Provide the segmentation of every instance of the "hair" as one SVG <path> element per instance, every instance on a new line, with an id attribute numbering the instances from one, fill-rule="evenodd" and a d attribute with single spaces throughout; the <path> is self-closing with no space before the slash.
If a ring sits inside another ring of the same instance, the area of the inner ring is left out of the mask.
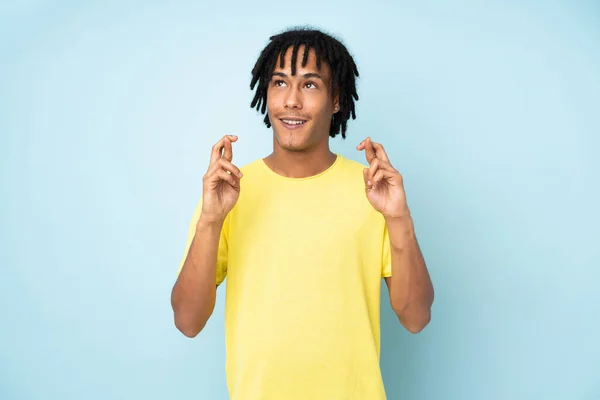
<path id="1" fill-rule="evenodd" d="M 295 75 L 299 47 L 305 45 L 301 66 L 306 65 L 310 49 L 314 49 L 316 56 L 317 68 L 320 69 L 322 62 L 326 62 L 331 70 L 331 88 L 334 95 L 339 95 L 339 102 L 340 110 L 333 115 L 329 136 L 334 137 L 340 133 L 345 140 L 348 118 L 356 119 L 355 106 L 355 100 L 359 99 L 357 94 L 355 78 L 359 76 L 356 64 L 345 46 L 337 39 L 318 30 L 306 28 L 292 28 L 281 33 L 270 37 L 270 42 L 262 51 L 252 70 L 251 91 L 257 86 L 255 95 L 250 106 L 263 114 L 266 114 L 267 102 L 267 90 L 278 56 L 280 68 L 284 68 L 284 57 L 288 48 L 293 47 L 291 62 L 291 74 Z M 269 128 L 271 125 L 268 114 L 264 118 L 265 125 Z"/>

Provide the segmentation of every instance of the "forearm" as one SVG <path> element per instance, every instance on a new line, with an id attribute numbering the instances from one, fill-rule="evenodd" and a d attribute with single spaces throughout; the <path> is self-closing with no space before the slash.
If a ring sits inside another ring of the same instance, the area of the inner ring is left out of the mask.
<path id="1" fill-rule="evenodd" d="M 392 268 L 392 274 L 390 286 L 390 296 L 392 307 L 403 325 L 411 332 L 417 332 L 423 329 L 428 323 L 430 319 L 430 312 L 434 296 L 433 286 L 422 254 L 420 250 L 414 229 L 414 225 L 411 217 L 407 214 L 406 218 L 386 219 L 390 241 Z"/>
<path id="2" fill-rule="evenodd" d="M 180 331 L 187 336 L 194 337 L 203 329 L 214 309 L 216 297 L 216 269 L 218 246 L 223 222 L 208 222 L 201 216 L 196 227 L 196 232 L 171 296 L 171 301 L 174 313 L 175 324 Z"/>

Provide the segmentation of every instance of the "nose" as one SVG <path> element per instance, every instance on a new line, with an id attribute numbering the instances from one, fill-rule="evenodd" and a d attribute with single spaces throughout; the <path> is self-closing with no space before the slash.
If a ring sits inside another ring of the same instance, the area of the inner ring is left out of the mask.
<path id="1" fill-rule="evenodd" d="M 301 96 L 301 92 L 294 87 L 292 87 L 288 92 L 288 94 L 285 100 L 285 107 L 289 109 L 301 109 L 302 107 Z"/>

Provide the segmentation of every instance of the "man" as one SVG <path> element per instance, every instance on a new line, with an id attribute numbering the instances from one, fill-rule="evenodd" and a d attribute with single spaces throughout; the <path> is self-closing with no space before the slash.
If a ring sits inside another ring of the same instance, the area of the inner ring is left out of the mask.
<path id="1" fill-rule="evenodd" d="M 186 251 L 172 295 L 175 324 L 184 335 L 194 337 L 202 330 L 214 309 L 217 286 L 227 277 L 226 306 L 226 370 L 229 393 L 233 400 L 287 400 L 386 399 L 379 366 L 380 344 L 380 291 L 383 276 L 389 289 L 391 304 L 404 328 L 417 334 L 429 323 L 434 290 L 416 239 L 400 173 L 394 169 L 382 145 L 365 138 L 356 149 L 365 152 L 368 167 L 330 151 L 328 137 L 345 136 L 348 118 L 355 118 L 354 100 L 358 100 L 355 84 L 356 65 L 344 45 L 329 35 L 313 30 L 292 30 L 273 36 L 254 66 L 251 87 L 257 90 L 251 106 L 267 114 L 263 122 L 273 130 L 273 153 L 240 169 L 233 162 L 233 146 L 238 136 L 224 136 L 212 149 L 210 165 L 203 179 L 203 194 L 192 219 Z"/>

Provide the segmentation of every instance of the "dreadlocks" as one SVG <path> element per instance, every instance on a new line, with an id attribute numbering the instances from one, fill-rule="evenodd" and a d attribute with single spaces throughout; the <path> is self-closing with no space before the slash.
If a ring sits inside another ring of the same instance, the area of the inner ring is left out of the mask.
<path id="1" fill-rule="evenodd" d="M 346 48 L 340 41 L 329 35 L 317 30 L 305 29 L 292 29 L 271 37 L 270 42 L 262 51 L 252 71 L 251 90 L 257 85 L 256 92 L 250 106 L 265 115 L 267 104 L 267 88 L 278 57 L 279 56 L 280 69 L 284 67 L 284 57 L 288 48 L 292 47 L 291 74 L 295 75 L 299 47 L 304 46 L 301 65 L 306 66 L 309 50 L 314 49 L 316 56 L 317 67 L 319 70 L 323 60 L 330 66 L 332 79 L 331 86 L 333 93 L 339 95 L 340 111 L 334 114 L 329 134 L 332 138 L 341 132 L 342 138 L 346 137 L 347 122 L 350 117 L 356 118 L 354 101 L 359 99 L 356 89 L 355 78 L 359 76 L 356 64 Z M 267 113 L 264 119 L 265 125 L 270 128 L 271 124 Z"/>

